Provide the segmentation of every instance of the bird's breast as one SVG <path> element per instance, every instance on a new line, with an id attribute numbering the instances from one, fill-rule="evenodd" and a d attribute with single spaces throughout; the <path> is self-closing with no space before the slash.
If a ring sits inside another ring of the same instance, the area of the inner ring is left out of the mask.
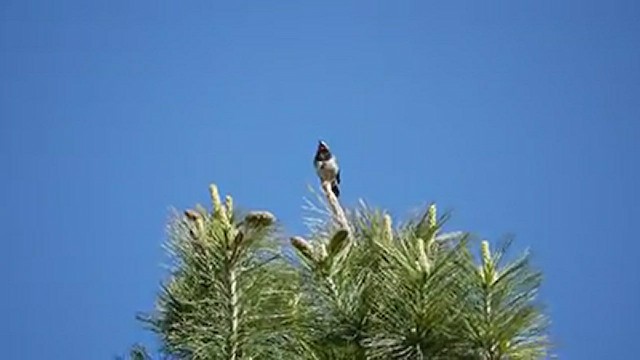
<path id="1" fill-rule="evenodd" d="M 316 162 L 316 170 L 320 178 L 324 181 L 332 181 L 336 176 L 338 169 L 337 163 L 333 157 L 332 159 L 325 161 L 320 161 Z"/>

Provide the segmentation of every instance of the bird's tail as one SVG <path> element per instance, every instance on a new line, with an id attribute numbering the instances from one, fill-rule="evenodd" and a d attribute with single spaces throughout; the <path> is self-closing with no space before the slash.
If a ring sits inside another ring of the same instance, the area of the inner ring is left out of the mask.
<path id="1" fill-rule="evenodd" d="M 332 183 L 332 188 L 331 186 L 332 191 L 336 197 L 339 197 L 340 193 L 340 191 L 338 183 L 335 181 L 333 182 Z"/>

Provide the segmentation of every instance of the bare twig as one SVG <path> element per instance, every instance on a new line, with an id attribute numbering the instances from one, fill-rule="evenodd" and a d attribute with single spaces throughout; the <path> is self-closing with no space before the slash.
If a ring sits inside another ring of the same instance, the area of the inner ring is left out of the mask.
<path id="1" fill-rule="evenodd" d="M 341 228 L 346 230 L 351 233 L 348 221 L 344 211 L 340 204 L 338 199 L 332 191 L 330 182 L 322 182 L 322 189 L 325 195 L 327 202 L 332 213 L 335 221 Z"/>

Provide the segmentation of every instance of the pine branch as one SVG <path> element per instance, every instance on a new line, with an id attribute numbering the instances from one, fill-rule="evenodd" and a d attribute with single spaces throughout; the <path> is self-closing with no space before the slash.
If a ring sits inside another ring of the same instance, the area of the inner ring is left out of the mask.
<path id="1" fill-rule="evenodd" d="M 217 187 L 211 184 L 210 191 L 212 208 L 210 212 L 201 209 L 184 211 L 184 217 L 177 217 L 171 222 L 169 239 L 167 247 L 174 263 L 171 276 L 162 287 L 157 310 L 143 319 L 162 339 L 165 352 L 178 358 L 239 360 L 263 355 L 269 358 L 280 358 L 294 347 L 291 337 L 285 337 L 290 309 L 289 300 L 296 294 L 293 287 L 295 275 L 286 265 L 282 257 L 276 250 L 277 241 L 273 235 L 274 231 L 275 217 L 266 211 L 253 211 L 242 217 L 234 210 L 233 199 L 229 196 L 221 203 Z"/>

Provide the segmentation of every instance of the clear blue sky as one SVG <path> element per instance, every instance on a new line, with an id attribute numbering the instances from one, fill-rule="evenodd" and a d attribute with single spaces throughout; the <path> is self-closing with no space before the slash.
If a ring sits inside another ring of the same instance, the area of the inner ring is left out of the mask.
<path id="1" fill-rule="evenodd" d="M 450 228 L 470 230 L 492 239 L 515 232 L 518 250 L 529 246 L 546 276 L 543 294 L 553 320 L 553 333 L 563 359 L 631 359 L 637 356 L 637 340 L 640 333 L 640 244 L 635 227 L 640 217 L 640 20 L 638 1 L 568 1 L 502 2 L 501 6 L 475 2 L 387 2 L 211 1 L 162 5 L 156 2 L 6 1 L 0 2 L 0 220 L 2 225 L 0 339 L 3 356 L 12 359 L 107 359 L 139 340 L 153 345 L 153 339 L 134 319 L 135 312 L 150 310 L 163 272 L 161 243 L 170 208 L 208 202 L 207 185 L 213 181 L 245 208 L 271 209 L 292 232 L 303 231 L 301 207 L 307 184 L 316 184 L 311 162 L 317 139 L 325 139 L 338 154 L 343 168 L 343 200 L 352 206 L 360 196 L 401 218 L 432 199 L 455 213 Z"/>

